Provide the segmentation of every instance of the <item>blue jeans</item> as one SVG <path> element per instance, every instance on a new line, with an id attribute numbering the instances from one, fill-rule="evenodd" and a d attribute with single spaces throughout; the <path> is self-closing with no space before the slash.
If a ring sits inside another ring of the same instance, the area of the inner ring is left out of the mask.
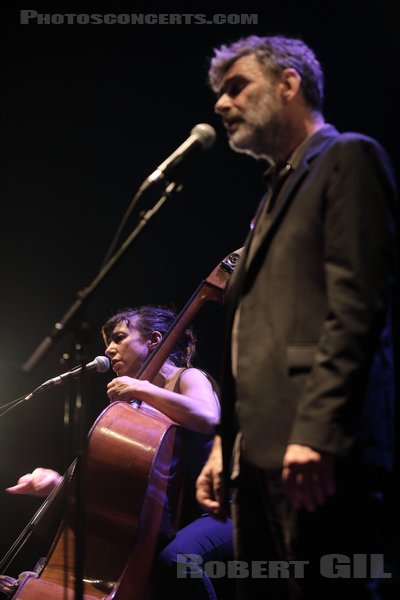
<path id="1" fill-rule="evenodd" d="M 233 536 L 232 523 L 230 519 L 225 522 L 220 522 L 207 515 L 203 515 L 185 527 L 178 531 L 176 535 L 160 553 L 157 560 L 156 571 L 156 578 L 158 585 L 157 600 L 168 598 L 191 600 L 214 600 L 218 598 L 233 598 L 227 591 L 235 584 L 223 576 L 225 569 L 222 564 L 218 564 L 218 568 L 208 572 L 211 578 L 207 574 L 202 568 L 207 561 L 227 561 L 233 559 Z"/>

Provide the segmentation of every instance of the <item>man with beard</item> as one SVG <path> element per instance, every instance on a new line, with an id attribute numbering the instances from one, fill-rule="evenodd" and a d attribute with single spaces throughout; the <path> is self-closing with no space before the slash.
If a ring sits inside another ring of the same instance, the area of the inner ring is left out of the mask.
<path id="1" fill-rule="evenodd" d="M 237 557 L 247 565 L 249 575 L 238 579 L 244 599 L 294 600 L 338 599 L 340 594 L 359 599 L 376 598 L 376 572 L 358 573 L 356 566 L 342 575 L 325 568 L 327 556 L 336 555 L 349 564 L 354 556 L 369 557 L 383 553 L 382 524 L 385 486 L 392 467 L 394 380 L 391 310 L 393 304 L 395 184 L 389 158 L 377 141 L 357 133 L 341 133 L 323 120 L 323 73 L 313 51 L 300 40 L 280 36 L 264 37 L 252 36 L 216 50 L 209 73 L 211 85 L 218 97 L 215 107 L 226 128 L 231 148 L 266 161 L 267 191 L 256 213 L 256 222 L 228 291 L 227 353 L 222 393 L 221 436 L 216 438 L 212 453 L 197 482 L 197 499 L 217 519 L 226 515 L 227 485 L 223 485 L 222 464 L 231 481 Z"/>

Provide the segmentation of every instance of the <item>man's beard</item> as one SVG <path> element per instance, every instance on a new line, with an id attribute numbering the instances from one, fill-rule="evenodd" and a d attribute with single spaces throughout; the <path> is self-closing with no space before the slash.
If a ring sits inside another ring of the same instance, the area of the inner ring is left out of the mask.
<path id="1" fill-rule="evenodd" d="M 286 129 L 285 122 L 282 117 L 281 113 L 274 100 L 269 97 L 265 97 L 259 106 L 257 111 L 253 108 L 248 111 L 246 121 L 239 121 L 238 128 L 229 138 L 229 145 L 236 152 L 249 154 L 257 158 L 266 156 L 274 158 L 275 156 L 280 154 L 280 150 Z"/>

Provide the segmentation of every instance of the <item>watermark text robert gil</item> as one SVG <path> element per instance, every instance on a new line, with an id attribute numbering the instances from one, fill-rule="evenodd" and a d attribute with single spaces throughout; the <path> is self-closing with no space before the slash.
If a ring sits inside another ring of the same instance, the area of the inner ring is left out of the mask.
<path id="1" fill-rule="evenodd" d="M 219 578 L 223 577 L 234 578 L 263 578 L 276 579 L 293 577 L 298 578 L 304 578 L 310 561 L 255 561 L 249 562 L 237 560 L 225 561 L 203 561 L 201 556 L 193 554 L 177 554 L 177 578 L 201 578 L 205 574 L 210 578 Z M 322 556 L 319 563 L 319 570 L 322 577 L 334 579 L 340 578 L 345 579 L 355 578 L 357 579 L 372 578 L 385 579 L 392 578 L 392 573 L 385 572 L 384 555 L 380 554 L 356 554 L 349 556 L 341 554 L 328 554 Z"/>

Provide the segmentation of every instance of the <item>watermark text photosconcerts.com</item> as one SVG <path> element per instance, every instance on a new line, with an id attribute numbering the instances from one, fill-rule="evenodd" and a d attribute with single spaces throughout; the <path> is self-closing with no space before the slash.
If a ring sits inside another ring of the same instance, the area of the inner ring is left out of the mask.
<path id="1" fill-rule="evenodd" d="M 177 578 L 200 578 L 206 575 L 210 578 L 218 578 L 225 577 L 235 579 L 254 578 L 261 579 L 265 578 L 272 579 L 304 578 L 311 566 L 309 561 L 303 560 L 281 561 L 256 561 L 248 562 L 239 560 L 219 561 L 204 561 L 200 555 L 190 554 L 178 554 L 176 566 L 177 570 Z M 318 566 L 319 572 L 322 577 L 330 579 L 392 579 L 392 573 L 385 570 L 384 554 L 356 554 L 349 556 L 341 554 L 328 554 L 321 556 Z"/>
<path id="2" fill-rule="evenodd" d="M 124 25 L 225 25 L 229 24 L 234 25 L 254 25 L 258 24 L 258 14 L 236 14 L 232 13 L 226 14 L 176 13 L 141 13 L 137 14 L 129 13 L 41 13 L 34 10 L 20 10 L 20 24 L 53 25 L 78 24 L 79 25 L 113 25 L 117 24 Z"/>

